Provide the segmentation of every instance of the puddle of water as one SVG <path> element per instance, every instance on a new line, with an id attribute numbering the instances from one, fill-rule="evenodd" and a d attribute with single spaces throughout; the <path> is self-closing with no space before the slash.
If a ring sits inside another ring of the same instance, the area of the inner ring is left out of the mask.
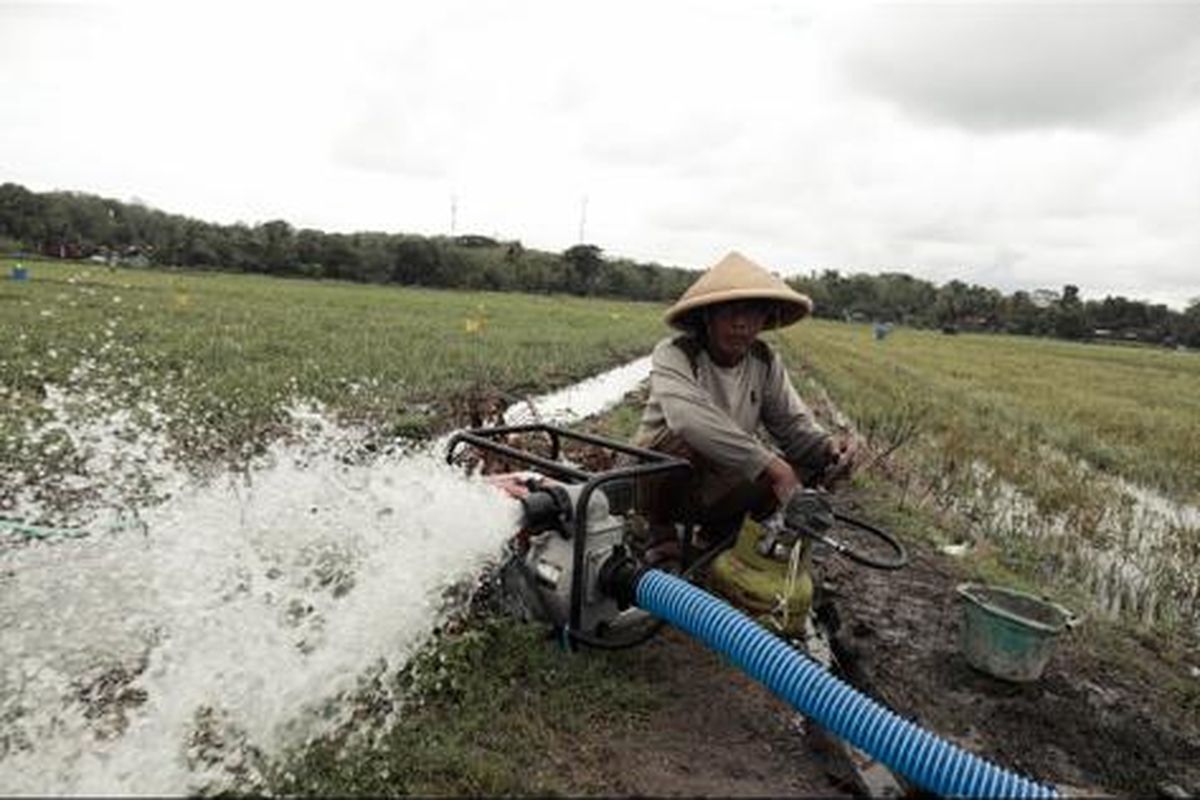
<path id="1" fill-rule="evenodd" d="M 177 794 L 232 786 L 254 775 L 254 753 L 273 754 L 335 727 L 353 708 L 344 699 L 371 676 L 400 667 L 441 618 L 446 588 L 478 575 L 517 526 L 518 508 L 510 498 L 444 464 L 444 439 L 415 454 L 383 452 L 364 458 L 357 446 L 366 433 L 338 427 L 317 407 L 290 410 L 298 441 L 275 445 L 244 474 L 228 474 L 200 483 L 169 466 L 164 439 L 121 412 L 80 415 L 88 400 L 50 391 L 52 419 L 86 456 L 83 475 L 112 477 L 76 515 L 91 535 L 0 546 L 0 794 Z M 541 420 L 560 424 L 595 413 L 618 401 L 648 375 L 648 357 L 533 402 Z M 136 526 L 106 524 L 128 512 L 127 481 L 150 486 L 160 502 L 138 508 Z M 40 513 L 34 498 L 23 495 L 17 511 L 30 520 Z M 519 404 L 505 420 L 522 421 L 529 404 Z M 137 419 L 157 419 L 149 406 Z"/>
<path id="2" fill-rule="evenodd" d="M 1118 477 L 1106 478 L 1121 492 L 1131 497 L 1140 516 L 1152 520 L 1162 520 L 1158 524 L 1151 522 L 1151 528 L 1161 528 L 1165 525 L 1180 528 L 1200 529 L 1200 507 L 1178 502 L 1152 489 L 1135 484 Z"/>
<path id="3" fill-rule="evenodd" d="M 1011 536 L 1035 536 L 1054 542 L 1065 566 L 1084 580 L 1102 611 L 1112 617 L 1126 612 L 1148 623 L 1170 616 L 1198 625 L 1197 604 L 1200 600 L 1200 585 L 1194 564 L 1180 555 L 1188 540 L 1200 535 L 1200 509 L 1174 501 L 1152 490 L 1115 477 L 1102 475 L 1085 464 L 1072 464 L 1060 454 L 1046 453 L 1044 457 L 1063 462 L 1063 469 L 1083 469 L 1089 482 L 1112 498 L 1090 533 L 1101 546 L 1073 531 L 1065 514 L 1043 515 L 1034 500 L 979 461 L 972 466 L 974 481 L 980 488 L 968 502 L 974 512 L 985 517 L 979 527 L 990 537 L 1001 541 Z"/>

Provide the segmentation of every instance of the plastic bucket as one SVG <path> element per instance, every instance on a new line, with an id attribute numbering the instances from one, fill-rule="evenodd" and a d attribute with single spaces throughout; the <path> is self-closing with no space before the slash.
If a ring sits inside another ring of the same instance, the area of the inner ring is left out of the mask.
<path id="1" fill-rule="evenodd" d="M 1076 620 L 1070 611 L 1061 606 L 1019 591 L 986 585 L 969 583 L 959 585 L 956 590 L 964 600 L 964 609 L 961 646 L 968 663 L 975 668 L 1001 679 L 1017 682 L 1030 682 L 1039 678 L 1052 653 L 1056 639 L 1065 630 L 1076 625 Z"/>
<path id="2" fill-rule="evenodd" d="M 11 268 L 10 275 L 10 279 L 17 281 L 24 281 L 28 280 L 28 271 L 26 266 L 16 265 Z"/>

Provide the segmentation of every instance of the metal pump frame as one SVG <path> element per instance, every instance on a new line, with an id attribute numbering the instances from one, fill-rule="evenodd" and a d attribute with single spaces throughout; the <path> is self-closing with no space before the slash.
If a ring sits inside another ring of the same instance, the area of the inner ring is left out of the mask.
<path id="1" fill-rule="evenodd" d="M 681 478 L 690 478 L 693 465 L 680 458 L 587 433 L 572 431 L 553 425 L 535 423 L 470 429 L 454 433 L 447 444 L 446 462 L 452 463 L 458 446 L 465 443 L 532 467 L 545 474 L 568 483 L 583 484 L 576 503 L 569 530 L 564 532 L 572 538 L 572 581 L 568 630 L 569 636 L 580 637 L 584 634 L 579 630 L 582 614 L 587 510 L 592 494 L 601 487 L 616 480 L 632 479 L 659 474 L 678 473 Z M 592 472 L 560 461 L 561 443 L 565 438 L 637 458 L 639 463 L 598 472 Z M 508 434 L 544 434 L 550 439 L 551 457 L 541 456 L 496 440 Z M 693 523 L 691 508 L 683 511 L 684 542 L 690 541 Z"/>

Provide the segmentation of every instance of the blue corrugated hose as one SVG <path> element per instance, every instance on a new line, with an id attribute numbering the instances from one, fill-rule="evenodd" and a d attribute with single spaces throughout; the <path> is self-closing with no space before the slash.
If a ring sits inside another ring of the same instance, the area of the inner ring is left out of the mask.
<path id="1" fill-rule="evenodd" d="M 660 570 L 648 570 L 638 580 L 635 589 L 636 605 L 688 633 L 725 656 L 812 720 L 928 791 L 951 797 L 998 797 L 1031 798 L 1058 797 L 1056 790 L 997 766 L 918 727 L 842 681 L 736 609 L 682 579 Z"/>

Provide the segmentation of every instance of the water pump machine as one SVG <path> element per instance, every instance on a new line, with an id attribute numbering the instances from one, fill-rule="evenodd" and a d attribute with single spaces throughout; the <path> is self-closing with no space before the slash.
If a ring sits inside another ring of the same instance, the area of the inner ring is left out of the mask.
<path id="1" fill-rule="evenodd" d="M 906 563 L 905 548 L 886 531 L 836 512 L 822 493 L 800 490 L 773 516 L 753 522 L 702 549 L 693 546 L 694 525 L 690 508 L 677 508 L 674 529 L 683 554 L 676 572 L 647 565 L 645 523 L 639 512 L 641 494 L 662 490 L 663 481 L 689 480 L 692 466 L 685 460 L 593 435 L 540 423 L 459 431 L 447 443 L 447 460 L 452 462 L 469 447 L 498 475 L 490 480 L 522 503 L 521 527 L 510 540 L 500 579 L 515 612 L 550 624 L 566 644 L 611 648 L 642 644 L 667 623 L 711 647 L 822 727 L 878 760 L 922 789 L 944 796 L 1055 797 L 1055 789 L 994 765 L 922 729 L 853 688 L 806 655 L 799 646 L 798 627 L 785 624 L 806 617 L 812 588 L 807 566 L 814 548 L 822 547 L 871 567 L 894 569 Z M 596 472 L 562 458 L 564 440 L 599 452 L 616 465 Z M 692 582 L 708 566 L 709 584 L 742 607 L 742 611 Z M 772 601 L 783 602 L 784 626 L 761 624 L 776 617 Z"/>

